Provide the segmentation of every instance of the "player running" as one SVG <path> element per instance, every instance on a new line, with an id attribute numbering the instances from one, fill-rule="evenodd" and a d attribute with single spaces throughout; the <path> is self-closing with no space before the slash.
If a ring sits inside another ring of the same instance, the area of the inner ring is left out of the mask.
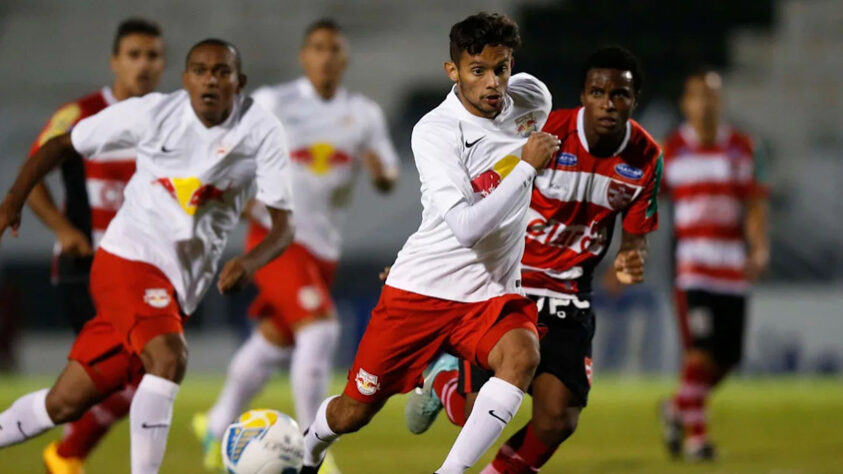
<path id="1" fill-rule="evenodd" d="M 271 375 L 283 362 L 291 359 L 290 382 L 300 426 L 305 427 L 311 423 L 326 394 L 340 329 L 330 292 L 341 247 L 340 226 L 345 217 L 356 175 L 361 165 L 368 169 L 375 187 L 384 192 L 391 190 L 398 176 L 398 158 L 390 139 L 381 109 L 369 99 L 340 87 L 348 59 L 347 41 L 336 21 L 324 18 L 307 27 L 299 56 L 305 76 L 294 81 L 257 89 L 251 97 L 281 120 L 289 134 L 294 214 L 295 241 L 285 253 L 256 273 L 255 282 L 260 292 L 250 309 L 250 315 L 260 320 L 251 337 L 237 352 L 230 363 L 226 383 L 216 403 L 205 418 L 204 413 L 194 417 L 194 426 L 205 448 L 205 466 L 210 469 L 222 468 L 219 444 L 225 429 L 263 387 Z M 253 205 L 247 250 L 263 239 L 271 225 L 263 205 Z M 333 464 L 329 457 L 326 466 Z"/>
<path id="2" fill-rule="evenodd" d="M 423 211 L 420 229 L 409 238 L 399 253 L 360 345 L 343 394 L 324 401 L 305 435 L 304 474 L 315 473 L 327 448 L 343 434 L 357 431 L 369 422 L 391 395 L 408 392 L 419 384 L 424 367 L 442 350 L 452 351 L 496 373 L 481 389 L 476 402 L 481 409 L 468 420 L 438 474 L 464 473 L 492 444 L 517 411 L 539 359 L 535 306 L 522 294 L 519 270 L 531 185 L 537 169 L 542 169 L 560 144 L 554 136 L 537 131 L 546 120 L 552 100 L 544 84 L 528 74 L 511 75 L 514 49 L 521 43 L 517 25 L 504 15 L 479 13 L 453 25 L 450 34 L 450 59 L 444 69 L 455 84 L 443 102 L 416 124 L 412 136 L 412 148 L 420 177 Z"/>
<path id="3" fill-rule="evenodd" d="M 721 76 L 710 69 L 687 76 L 681 103 L 682 112 L 686 120 L 667 140 L 665 146 L 665 189 L 673 203 L 673 214 L 676 303 L 680 336 L 684 346 L 684 356 L 679 385 L 672 399 L 664 403 L 662 411 L 666 444 L 671 455 L 694 461 L 713 460 L 717 454 L 707 432 L 706 403 L 710 393 L 741 360 L 749 286 L 767 267 L 769 259 L 767 189 L 763 181 L 762 170 L 755 146 L 748 136 L 722 122 Z"/>
<path id="4" fill-rule="evenodd" d="M 642 72 L 638 61 L 632 53 L 620 47 L 605 47 L 594 52 L 585 62 L 582 71 L 581 108 L 553 110 L 543 130 L 562 138 L 561 150 L 535 181 L 526 229 L 526 247 L 522 262 L 523 291 L 538 304 L 541 359 L 531 386 L 533 418 L 501 447 L 494 461 L 481 472 L 485 474 L 514 474 L 538 472 L 558 448 L 576 429 L 580 414 L 587 402 L 592 380 L 592 341 L 595 330 L 595 314 L 591 304 L 593 272 L 610 247 L 617 215 L 622 217 L 622 239 L 613 267 L 618 280 L 626 285 L 643 282 L 648 249 L 646 235 L 658 228 L 657 194 L 662 168 L 660 147 L 636 121 L 630 119 L 642 86 Z M 444 405 L 452 423 L 463 426 L 472 409 L 477 390 L 492 374 L 467 360 L 458 367 L 456 358 L 445 354 L 431 369 L 423 389 L 417 390 L 408 401 L 405 412 L 408 428 L 416 434 L 426 431 Z"/>
<path id="5" fill-rule="evenodd" d="M 69 354 L 67 367 L 52 387 L 25 395 L 0 415 L 0 447 L 20 443 L 61 423 L 77 419 L 86 409 L 131 381 L 140 380 L 130 409 L 131 463 L 133 474 L 156 473 L 160 467 L 172 418 L 173 403 L 186 369 L 187 351 L 182 325 L 211 284 L 228 235 L 236 225 L 243 207 L 253 194 L 266 205 L 273 224 L 265 239 L 249 252 L 226 263 L 216 285 L 223 294 L 244 287 L 257 269 L 279 255 L 292 240 L 287 144 L 283 128 L 275 117 L 239 94 L 246 81 L 236 47 L 222 40 L 211 39 L 197 43 L 188 53 L 182 78 L 185 90 L 125 100 L 79 122 L 71 131 L 48 140 L 26 163 L 0 207 L 0 236 L 9 226 L 16 234 L 21 208 L 31 189 L 49 170 L 78 155 L 95 157 L 131 147 L 137 150 L 137 169 L 125 189 L 125 201 L 100 242 L 91 271 L 91 290 L 98 315 L 84 326 Z"/>
<path id="6" fill-rule="evenodd" d="M 53 280 L 60 290 L 62 303 L 74 332 L 78 334 L 86 322 L 95 316 L 96 311 L 88 289 L 93 255 L 108 225 L 123 202 L 123 189 L 135 170 L 135 149 L 128 148 L 93 157 L 73 156 L 62 163 L 61 170 L 65 198 L 62 211 L 58 209 L 46 185 L 42 182 L 37 183 L 28 199 L 28 203 L 37 216 L 55 233 L 57 241 L 53 272 Z M 114 38 L 110 63 L 114 78 L 112 85 L 61 106 L 53 115 L 32 146 L 30 157 L 51 138 L 68 132 L 81 120 L 97 113 L 108 106 L 128 98 L 143 96 L 156 88 L 164 68 L 164 42 L 158 25 L 145 19 L 131 18 L 120 23 Z M 129 385 L 125 390 L 114 394 L 93 408 L 65 429 L 60 442 L 50 443 L 42 454 L 48 471 L 54 474 L 82 474 L 84 462 L 90 452 L 108 431 L 113 423 L 127 415 L 135 387 Z"/>

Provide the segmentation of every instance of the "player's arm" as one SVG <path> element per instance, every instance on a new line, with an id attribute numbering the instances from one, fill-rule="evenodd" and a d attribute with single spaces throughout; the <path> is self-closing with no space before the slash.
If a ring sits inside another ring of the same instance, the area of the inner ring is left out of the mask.
<path id="1" fill-rule="evenodd" d="M 521 160 L 499 186 L 483 199 L 472 204 L 463 198 L 445 212 L 444 219 L 461 245 L 465 247 L 471 247 L 488 235 L 515 206 L 519 205 L 517 197 L 525 187 L 529 188 L 537 172 L 545 167 L 553 154 L 559 149 L 560 143 L 556 136 L 543 132 L 534 132 L 523 147 Z"/>
<path id="2" fill-rule="evenodd" d="M 91 244 L 87 236 L 73 225 L 57 207 L 47 186 L 43 181 L 39 181 L 30 192 L 27 203 L 39 219 L 54 232 L 61 248 L 61 253 L 72 256 L 79 257 L 92 255 L 93 251 Z"/>
<path id="3" fill-rule="evenodd" d="M 769 207 L 767 199 L 763 197 L 752 197 L 746 201 L 745 232 L 748 250 L 748 256 L 746 272 L 749 279 L 753 280 L 759 278 L 769 265 L 770 256 L 768 230 L 769 212 Z"/>
<path id="4" fill-rule="evenodd" d="M 397 182 L 398 176 L 398 167 L 386 167 L 380 157 L 374 151 L 366 151 L 363 156 L 363 163 L 369 174 L 374 188 L 382 193 L 386 193 L 391 192 Z"/>
<path id="5" fill-rule="evenodd" d="M 369 131 L 366 139 L 367 149 L 363 156 L 363 164 L 370 176 L 373 185 L 380 193 L 388 193 L 395 187 L 399 174 L 399 160 L 388 131 L 387 123 L 380 107 L 373 103 L 367 105 Z"/>
<path id="6" fill-rule="evenodd" d="M 64 133 L 48 140 L 25 162 L 18 174 L 17 178 L 0 205 L 0 239 L 7 228 L 11 228 L 15 237 L 21 221 L 21 210 L 32 190 L 49 172 L 57 167 L 66 160 L 78 155 L 72 143 L 70 133 Z"/>
<path id="7" fill-rule="evenodd" d="M 242 290 L 251 281 L 254 274 L 257 270 L 277 257 L 291 244 L 294 234 L 290 210 L 277 209 L 267 206 L 266 208 L 269 214 L 272 224 L 266 237 L 257 245 L 244 255 L 229 260 L 225 265 L 218 279 L 218 288 L 221 294 Z"/>
<path id="8" fill-rule="evenodd" d="M 649 253 L 649 248 L 646 234 L 634 234 L 624 230 L 619 250 L 613 264 L 613 268 L 618 282 L 625 284 L 636 284 L 644 281 L 644 269 Z"/>

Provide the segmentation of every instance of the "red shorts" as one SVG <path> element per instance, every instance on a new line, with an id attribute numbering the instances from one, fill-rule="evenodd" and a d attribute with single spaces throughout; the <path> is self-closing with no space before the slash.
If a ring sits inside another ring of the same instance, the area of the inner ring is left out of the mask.
<path id="1" fill-rule="evenodd" d="M 158 335 L 183 332 L 183 317 L 177 302 L 174 288 L 164 274 L 156 267 L 147 263 L 132 261 L 116 256 L 102 249 L 97 249 L 91 272 L 90 289 L 97 311 L 97 316 L 87 323 L 77 337 L 68 358 L 81 363 L 101 391 L 108 392 L 119 388 L 142 373 L 139 355 L 150 340 Z"/>
<path id="2" fill-rule="evenodd" d="M 488 370 L 488 355 L 500 338 L 510 330 L 522 328 L 536 333 L 537 312 L 535 304 L 529 299 L 521 295 L 509 294 L 476 303 L 465 303 L 439 299 L 385 286 L 358 348 L 354 363 L 349 373 L 345 394 L 366 404 L 385 399 L 396 393 L 406 393 L 421 384 L 423 370 L 442 349 Z"/>
<path id="3" fill-rule="evenodd" d="M 254 318 L 269 317 L 280 331 L 292 338 L 292 328 L 296 323 L 314 316 L 327 314 L 334 310 L 334 305 L 330 295 L 330 288 L 333 283 L 337 262 L 318 259 L 306 247 L 293 242 L 283 254 L 260 269 L 255 273 L 254 280 L 259 292 L 249 309 L 249 315 Z M 252 222 L 246 242 L 246 251 L 250 250 L 263 240 L 268 230 Z"/>

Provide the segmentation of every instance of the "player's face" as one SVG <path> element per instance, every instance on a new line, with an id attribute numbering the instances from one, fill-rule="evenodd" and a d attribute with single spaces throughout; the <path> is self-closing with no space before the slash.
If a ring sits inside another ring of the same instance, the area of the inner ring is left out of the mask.
<path id="1" fill-rule="evenodd" d="M 721 99 L 721 80 L 719 75 L 713 71 L 703 76 L 693 76 L 686 81 L 685 88 L 681 103 L 681 109 L 686 119 L 695 126 L 701 126 L 713 130 L 718 126 L 722 107 Z"/>
<path id="2" fill-rule="evenodd" d="M 165 65 L 164 58 L 164 44 L 162 38 L 144 34 L 130 34 L 120 40 L 117 53 L 111 56 L 110 66 L 114 74 L 118 88 L 130 97 L 141 96 L 153 91 L 157 86 Z"/>
<path id="3" fill-rule="evenodd" d="M 321 28 L 310 33 L 303 44 L 299 55 L 300 63 L 305 74 L 312 83 L 319 89 L 335 87 L 339 84 L 348 62 L 348 49 L 347 42 L 342 33 L 326 28 Z"/>
<path id="4" fill-rule="evenodd" d="M 637 103 L 634 91 L 634 85 L 632 73 L 628 71 L 604 68 L 592 68 L 587 73 L 584 89 L 581 93 L 581 102 L 585 110 L 584 116 L 585 126 L 602 136 L 616 136 L 625 132 L 626 125 Z"/>
<path id="5" fill-rule="evenodd" d="M 451 61 L 445 63 L 445 69 L 450 79 L 456 83 L 460 99 L 468 111 L 475 115 L 488 118 L 495 118 L 502 110 L 514 60 L 511 48 L 499 44 L 499 46 L 486 46 L 478 55 L 470 55 L 467 51 L 463 51 L 457 64 Z"/>
<path id="6" fill-rule="evenodd" d="M 236 96 L 242 89 L 246 82 L 246 76 L 239 73 L 236 62 L 235 53 L 227 47 L 220 45 L 204 45 L 195 48 L 188 58 L 187 65 L 182 77 L 184 88 L 188 91 L 193 109 L 206 126 L 213 126 L 222 123 L 229 115 L 233 107 Z"/>

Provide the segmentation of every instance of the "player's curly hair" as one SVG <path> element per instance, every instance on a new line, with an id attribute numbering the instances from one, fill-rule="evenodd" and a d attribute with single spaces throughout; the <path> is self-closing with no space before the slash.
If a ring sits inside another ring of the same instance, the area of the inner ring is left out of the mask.
<path id="1" fill-rule="evenodd" d="M 631 72 L 633 79 L 633 85 L 635 96 L 639 94 L 643 86 L 643 71 L 639 60 L 632 52 L 627 49 L 617 45 L 609 45 L 601 48 L 592 53 L 583 64 L 581 71 L 581 89 L 584 90 L 587 77 L 589 70 L 597 68 L 614 69 Z"/>
<path id="2" fill-rule="evenodd" d="M 481 12 L 470 16 L 452 26 L 450 33 L 450 56 L 452 61 L 456 63 L 464 50 L 471 55 L 475 55 L 481 53 L 485 46 L 497 46 L 502 45 L 514 49 L 521 45 L 521 39 L 518 26 L 513 20 L 504 15 Z"/>

